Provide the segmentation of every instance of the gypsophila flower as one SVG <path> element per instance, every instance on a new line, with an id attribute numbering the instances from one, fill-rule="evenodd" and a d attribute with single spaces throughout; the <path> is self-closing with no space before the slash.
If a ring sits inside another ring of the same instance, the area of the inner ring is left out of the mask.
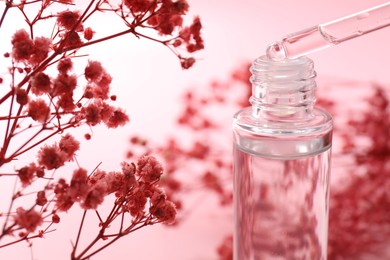
<path id="1" fill-rule="evenodd" d="M 164 203 L 166 201 L 167 197 L 167 196 L 165 192 L 162 188 L 158 187 L 156 187 L 153 192 L 153 193 L 151 197 L 151 203 L 154 204 Z"/>
<path id="2" fill-rule="evenodd" d="M 81 168 L 77 168 L 74 172 L 70 183 L 69 192 L 70 197 L 75 201 L 82 199 L 86 197 L 89 190 L 89 185 L 88 187 L 87 181 L 88 175 L 86 170 Z"/>
<path id="3" fill-rule="evenodd" d="M 12 51 L 12 56 L 15 60 L 16 61 L 26 61 L 34 51 L 34 44 L 32 39 L 31 39 L 29 34 L 23 29 L 16 31 L 12 38 L 11 42 L 13 46 Z"/>
<path id="4" fill-rule="evenodd" d="M 39 165 L 44 166 L 47 170 L 56 169 L 64 165 L 65 162 L 67 158 L 67 155 L 61 151 L 57 145 L 53 145 L 51 146 L 45 145 L 39 150 L 38 155 L 38 161 Z"/>
<path id="5" fill-rule="evenodd" d="M 137 188 L 132 194 L 128 200 L 126 206 L 132 216 L 136 216 L 135 217 L 143 214 L 147 201 L 147 197 L 144 190 L 140 188 Z"/>
<path id="6" fill-rule="evenodd" d="M 69 193 L 70 186 L 69 185 L 66 181 L 66 180 L 62 178 L 58 180 L 59 181 L 55 184 L 54 191 L 56 199 L 56 208 L 61 211 L 66 211 L 70 209 L 74 203 L 75 202 L 72 198 Z"/>
<path id="7" fill-rule="evenodd" d="M 60 222 L 60 217 L 56 214 L 54 213 L 52 216 L 52 222 L 57 224 L 58 223 Z"/>
<path id="8" fill-rule="evenodd" d="M 192 58 L 181 58 L 181 65 L 183 69 L 188 69 L 192 67 L 195 62 L 195 59 L 191 57 Z"/>
<path id="9" fill-rule="evenodd" d="M 101 78 L 104 71 L 104 69 L 99 61 L 91 61 L 91 59 L 88 63 L 88 64 L 85 69 L 85 78 L 90 81 L 95 82 L 99 81 Z"/>
<path id="10" fill-rule="evenodd" d="M 83 42 L 82 41 L 79 34 L 77 32 L 73 31 L 69 31 L 64 34 L 62 38 L 64 45 L 65 48 L 76 48 L 81 46 Z"/>
<path id="11" fill-rule="evenodd" d="M 184 15 L 188 12 L 189 6 L 186 0 L 151 0 L 95 1 L 78 4 L 71 0 L 51 1 L 47 0 L 7 1 L 3 15 L 18 14 L 10 19 L 1 19 L 0 28 L 8 28 L 6 22 L 11 21 L 18 25 L 18 19 L 24 19 L 23 27 L 13 33 L 3 53 L 4 69 L 0 78 L 0 83 L 4 87 L 4 94 L 0 99 L 0 104 L 10 106 L 0 118 L 5 131 L 0 149 L 0 168 L 11 163 L 22 163 L 22 156 L 34 152 L 31 163 L 13 167 L 14 172 L 2 172 L 0 176 L 10 176 L 17 179 L 12 193 L 10 206 L 0 216 L 4 216 L 0 236 L 0 248 L 24 241 L 33 246 L 32 240 L 40 238 L 57 228 L 53 226 L 60 222 L 60 214 L 64 214 L 76 205 L 84 209 L 76 240 L 72 241 L 71 258 L 75 260 L 88 259 L 119 238 L 145 226 L 173 220 L 176 210 L 171 201 L 158 186 L 163 171 L 162 166 L 153 156 L 142 157 L 137 163 L 123 161 L 120 171 L 103 171 L 98 167 L 90 172 L 81 167 L 76 157 L 81 144 L 68 132 L 83 125 L 90 130 L 83 137 L 89 141 L 94 131 L 91 127 L 101 123 L 110 129 L 125 125 L 130 120 L 124 109 L 111 105 L 119 98 L 111 92 L 112 78 L 100 61 L 90 60 L 81 68 L 77 63 L 85 61 L 91 53 L 85 52 L 89 47 L 122 35 L 130 35 L 151 40 L 169 48 L 182 63 L 182 68 L 189 68 L 195 61 L 193 57 L 182 58 L 181 53 L 189 53 L 191 44 L 200 49 L 200 34 L 194 30 L 195 26 L 184 27 Z M 90 211 L 99 221 L 97 236 L 90 240 L 90 244 L 78 243 L 84 225 L 97 222 L 84 221 Z M 112 19 L 119 19 L 123 26 L 114 26 L 104 33 L 91 21 L 101 13 L 109 26 Z M 71 160 L 70 166 L 76 166 L 71 175 L 63 166 Z M 37 35 L 39 27 L 48 29 L 48 35 Z M 107 205 L 100 207 L 103 202 L 111 203 L 112 209 L 106 214 Z M 48 143 L 49 139 L 55 138 L 62 135 L 56 143 Z M 182 28 L 188 28 L 188 33 L 181 34 Z M 120 222 L 120 231 L 115 229 Z M 148 28 L 141 33 L 140 28 Z M 94 39 L 95 33 L 100 38 Z"/>
<path id="12" fill-rule="evenodd" d="M 144 155 L 138 160 L 137 165 L 137 174 L 141 176 L 142 180 L 146 182 L 146 183 L 150 183 L 159 180 L 159 179 L 163 173 L 163 168 L 161 164 L 157 160 L 155 157 L 151 156 Z"/>
<path id="13" fill-rule="evenodd" d="M 40 63 L 47 58 L 51 47 L 51 40 L 45 37 L 38 37 L 33 40 L 34 48 L 33 53 L 32 53 L 30 58 L 29 61 L 31 64 L 36 65 Z"/>
<path id="14" fill-rule="evenodd" d="M 124 4 L 134 13 L 141 13 L 145 12 L 152 7 L 153 1 L 154 0 L 123 0 Z"/>
<path id="15" fill-rule="evenodd" d="M 50 77 L 46 74 L 42 72 L 40 72 L 33 77 L 30 82 L 31 84 L 31 91 L 36 95 L 49 94 L 51 91 L 51 81 Z"/>
<path id="16" fill-rule="evenodd" d="M 177 211 L 174 203 L 170 201 L 165 201 L 153 205 L 150 207 L 149 212 L 159 220 L 168 224 L 173 224 L 176 218 Z"/>
<path id="17" fill-rule="evenodd" d="M 34 163 L 30 163 L 28 166 L 23 167 L 18 170 L 17 169 L 18 175 L 18 176 L 23 186 L 25 187 L 32 183 L 33 180 L 36 175 L 37 167 Z"/>
<path id="18" fill-rule="evenodd" d="M 54 84 L 53 95 L 55 96 L 64 94 L 67 95 L 72 95 L 72 94 L 75 89 L 77 85 L 77 79 L 76 75 L 60 74 L 54 80 Z"/>
<path id="19" fill-rule="evenodd" d="M 59 25 L 60 26 L 67 30 L 72 30 L 76 25 L 80 17 L 80 13 L 77 11 L 72 11 L 66 10 L 68 11 L 65 11 L 58 13 L 57 22 Z M 80 23 L 78 27 L 78 28 L 75 29 L 79 30 L 82 28 Z"/>
<path id="20" fill-rule="evenodd" d="M 136 179 L 135 175 L 136 171 L 136 167 L 134 163 L 128 164 L 130 163 L 124 162 L 121 163 L 122 168 L 122 172 L 124 176 L 125 182 L 127 186 L 132 186 L 136 185 Z"/>
<path id="21" fill-rule="evenodd" d="M 104 200 L 105 195 L 106 197 L 107 191 L 107 186 L 102 182 L 98 182 L 96 185 L 92 186 L 90 190 L 88 192 L 85 199 L 84 200 L 81 204 L 82 209 L 96 209 Z"/>
<path id="22" fill-rule="evenodd" d="M 79 150 L 80 146 L 80 142 L 76 140 L 73 136 L 68 133 L 64 136 L 62 136 L 62 137 L 58 144 L 60 151 L 62 151 L 67 156 L 64 156 L 65 161 L 69 161 L 72 160 L 75 155 L 75 152 Z"/>
<path id="23" fill-rule="evenodd" d="M 106 174 L 105 173 L 104 177 L 99 180 L 98 181 L 98 182 L 103 183 L 106 188 L 106 190 L 107 194 L 116 193 L 116 192 L 120 192 L 120 195 L 123 195 L 128 190 L 124 190 L 125 183 L 124 179 L 124 175 L 118 172 L 110 172 Z"/>
<path id="24" fill-rule="evenodd" d="M 25 89 L 17 89 L 16 92 L 16 102 L 21 105 L 25 105 L 27 104 L 29 99 L 27 93 Z"/>
<path id="25" fill-rule="evenodd" d="M 62 59 L 58 62 L 57 69 L 58 70 L 60 74 L 66 74 L 70 71 L 71 71 L 73 67 L 73 63 L 71 59 L 69 58 L 65 58 L 63 59 Z"/>
<path id="26" fill-rule="evenodd" d="M 50 109 L 46 103 L 43 99 L 35 99 L 37 100 L 32 100 L 28 102 L 28 106 L 27 111 L 28 114 L 32 119 L 41 123 L 43 123 L 47 121 L 50 115 Z"/>
<path id="27" fill-rule="evenodd" d="M 88 40 L 88 41 L 92 39 L 95 32 L 91 29 L 93 28 L 88 27 L 84 29 L 84 39 Z"/>
<path id="28" fill-rule="evenodd" d="M 63 111 L 68 112 L 72 112 L 76 108 L 76 104 L 75 103 L 72 95 L 66 94 L 61 94 L 58 98 L 57 103 L 56 103 L 58 107 L 62 109 Z"/>
<path id="29" fill-rule="evenodd" d="M 32 209 L 30 210 L 26 210 L 21 207 L 20 207 L 16 209 L 15 222 L 15 223 L 28 232 L 33 232 L 35 231 L 37 227 L 41 225 L 43 221 L 41 214 Z"/>
<path id="30" fill-rule="evenodd" d="M 129 120 L 129 118 L 121 108 L 117 108 L 112 114 L 109 118 L 109 119 L 105 121 L 107 127 L 112 128 L 116 128 L 119 126 L 124 126 Z"/>
<path id="31" fill-rule="evenodd" d="M 36 200 L 36 204 L 40 206 L 44 206 L 48 201 L 46 196 L 46 192 L 44 190 L 42 191 L 38 191 Z"/>
<path id="32" fill-rule="evenodd" d="M 101 111 L 97 103 L 91 103 L 87 106 L 82 108 L 81 112 L 84 114 L 86 121 L 87 124 L 92 126 L 96 125 L 100 123 L 102 119 L 101 115 Z"/>

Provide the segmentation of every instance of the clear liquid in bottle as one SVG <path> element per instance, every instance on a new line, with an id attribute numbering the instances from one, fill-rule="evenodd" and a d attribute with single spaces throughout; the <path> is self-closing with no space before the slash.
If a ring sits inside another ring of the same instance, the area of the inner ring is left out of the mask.
<path id="1" fill-rule="evenodd" d="M 329 180 L 330 152 L 329 147 L 321 152 L 299 158 L 290 158 L 265 157 L 243 151 L 241 147 L 235 145 L 234 149 L 235 167 L 240 167 L 234 171 L 241 173 L 235 175 L 235 185 L 236 207 L 235 224 L 239 226 L 235 235 L 235 247 L 241 250 L 235 250 L 235 259 L 258 260 L 321 260 L 326 259 L 327 245 L 328 206 Z M 283 142 L 279 145 L 283 147 Z"/>

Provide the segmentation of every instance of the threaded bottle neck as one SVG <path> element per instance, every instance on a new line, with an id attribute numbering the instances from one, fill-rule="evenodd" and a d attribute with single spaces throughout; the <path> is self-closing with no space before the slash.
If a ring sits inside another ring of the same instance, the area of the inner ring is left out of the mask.
<path id="1" fill-rule="evenodd" d="M 252 105 L 253 111 L 252 115 L 257 118 L 264 117 L 272 120 L 283 121 L 306 120 L 312 118 L 312 111 L 316 100 L 314 93 L 316 85 L 315 79 L 316 75 L 313 62 L 309 59 L 305 57 L 291 60 L 287 59 L 282 61 L 276 61 L 269 59 L 265 55 L 255 60 L 250 69 L 252 73 L 251 79 L 252 87 L 252 94 L 250 101 Z"/>

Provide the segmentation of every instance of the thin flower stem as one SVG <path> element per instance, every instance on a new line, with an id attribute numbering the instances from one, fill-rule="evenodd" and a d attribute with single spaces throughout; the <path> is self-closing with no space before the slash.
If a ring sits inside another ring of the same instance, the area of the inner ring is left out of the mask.
<path id="1" fill-rule="evenodd" d="M 7 176 L 16 176 L 19 174 L 15 173 L 0 173 L 0 177 Z"/>
<path id="2" fill-rule="evenodd" d="M 99 10 L 100 5 L 101 5 L 105 2 L 101 0 L 98 0 L 100 1 L 96 3 L 94 10 L 89 13 L 89 14 L 84 16 L 84 18 L 82 18 L 81 22 L 85 22 L 92 14 Z"/>
<path id="3" fill-rule="evenodd" d="M 86 258 L 82 258 L 88 251 L 89 250 L 102 238 L 104 233 L 105 227 L 102 227 L 99 233 L 98 234 L 90 244 L 76 257 L 72 256 L 71 260 L 77 260 L 84 259 Z"/>
<path id="4" fill-rule="evenodd" d="M 0 249 L 14 244 L 24 241 L 28 239 L 31 239 L 36 238 L 41 236 L 39 235 L 33 235 L 35 236 L 28 237 L 26 236 L 16 240 L 8 243 L 6 244 L 0 245 Z"/>
<path id="5" fill-rule="evenodd" d="M 8 212 L 5 220 L 3 225 L 2 232 L 0 235 L 0 241 L 2 237 L 8 234 L 8 231 L 16 224 L 14 224 L 7 228 L 8 221 L 13 205 L 15 200 L 14 196 L 13 196 L 10 202 L 10 204 L 8 208 Z M 11 193 L 15 194 L 17 182 L 17 179 L 15 179 L 13 190 L 13 192 Z"/>
<path id="6" fill-rule="evenodd" d="M 71 253 L 72 259 L 76 256 L 75 255 L 77 248 L 80 238 L 82 230 L 82 226 L 83 227 L 86 215 L 87 210 L 84 210 L 83 214 L 79 228 L 75 244 L 73 247 L 72 254 Z"/>
<path id="7" fill-rule="evenodd" d="M 134 28 L 130 28 L 126 30 L 112 35 L 108 36 L 95 40 L 84 43 L 81 44 L 81 45 L 69 47 L 62 50 L 64 51 L 61 52 L 67 52 L 72 50 L 79 49 L 85 47 L 102 42 L 118 37 L 124 35 L 131 33 L 135 34 L 135 32 Z"/>
<path id="8" fill-rule="evenodd" d="M 3 96 L 0 100 L 0 105 L 4 102 L 9 98 L 12 96 L 12 90 L 10 91 Z"/>
<path id="9" fill-rule="evenodd" d="M 137 227 L 136 226 L 137 223 L 133 223 L 131 226 L 126 229 L 127 231 L 125 232 L 116 234 L 115 238 L 114 238 L 110 241 L 104 245 L 87 255 L 83 257 L 82 255 L 79 255 L 79 257 L 74 259 L 81 260 L 87 260 L 91 258 L 94 255 L 100 252 L 115 242 L 122 237 L 138 230 L 148 225 L 150 225 L 149 222 L 145 221 L 143 224 Z M 130 227 L 134 227 L 130 229 L 129 230 Z M 155 224 L 154 222 L 151 224 Z M 95 244 L 97 241 L 95 238 L 96 241 Z M 91 248 L 90 246 L 89 250 Z M 108 236 L 103 236 L 106 237 Z"/>
<path id="10" fill-rule="evenodd" d="M 100 223 L 103 223 L 103 221 L 98 211 L 96 209 L 95 212 L 98 218 Z"/>
<path id="11" fill-rule="evenodd" d="M 28 147 L 24 149 L 23 148 L 44 130 L 47 129 L 44 127 L 30 138 L 29 140 L 15 151 L 12 155 L 7 158 L 4 159 L 5 162 L 9 162 L 10 161 L 14 158 L 30 150 L 40 144 L 44 142 L 55 135 L 62 132 L 67 129 L 73 127 L 72 123 L 60 129 L 58 129 L 53 132 L 44 138 Z M 3 162 L 0 162 L 0 166 L 2 163 Z"/>
<path id="12" fill-rule="evenodd" d="M 13 2 L 13 0 L 7 0 L 5 4 L 5 8 L 2 15 L 0 19 L 0 29 L 4 21 L 6 15 L 9 10 L 12 6 Z"/>
<path id="13" fill-rule="evenodd" d="M 26 115 L 22 115 L 18 116 L 0 116 L 0 121 L 4 120 L 8 120 L 12 119 L 11 120 L 15 119 L 19 118 L 17 119 L 23 118 L 27 118 L 30 116 Z"/>
<path id="14" fill-rule="evenodd" d="M 75 259 L 80 260 L 87 260 L 89 259 L 94 255 L 98 253 L 115 242 L 116 241 L 124 235 L 118 235 L 118 236 L 114 238 L 109 242 L 102 246 L 98 249 L 94 251 L 86 256 L 83 257 L 81 254 L 78 258 Z"/>
<path id="15" fill-rule="evenodd" d="M 39 234 L 30 236 L 27 235 L 21 238 L 14 241 L 10 242 L 6 244 L 0 245 L 0 249 L 17 243 L 28 240 L 37 238 L 41 238 L 43 234 Z M 56 230 L 51 230 L 49 231 L 45 231 L 44 234 L 50 233 Z"/>
<path id="16" fill-rule="evenodd" d="M 8 118 L 4 135 L 3 146 L 3 148 L 5 147 L 8 141 L 7 141 L 10 129 L 11 121 L 10 117 L 11 117 L 13 109 L 14 101 L 15 90 L 13 86 L 14 86 L 15 78 L 15 69 L 13 69 L 11 73 L 12 79 L 12 86 L 13 90 L 11 96 L 11 100 L 8 113 Z M 0 152 L 0 158 L 4 158 L 6 155 L 6 149 L 3 149 Z"/>

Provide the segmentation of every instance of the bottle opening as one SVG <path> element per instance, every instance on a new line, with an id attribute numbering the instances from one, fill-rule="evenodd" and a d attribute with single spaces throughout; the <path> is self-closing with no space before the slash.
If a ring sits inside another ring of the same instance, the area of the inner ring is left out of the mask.
<path id="1" fill-rule="evenodd" d="M 278 61 L 270 58 L 266 56 L 262 56 L 255 60 L 251 68 L 252 97 L 250 99 L 253 109 L 253 116 L 257 118 L 261 116 L 266 117 L 273 117 L 277 120 L 283 120 L 296 119 L 300 117 L 304 119 L 310 118 L 315 101 L 314 90 L 316 86 L 315 79 L 316 75 L 313 62 L 308 57 L 301 57 L 297 59 L 286 59 Z"/>

